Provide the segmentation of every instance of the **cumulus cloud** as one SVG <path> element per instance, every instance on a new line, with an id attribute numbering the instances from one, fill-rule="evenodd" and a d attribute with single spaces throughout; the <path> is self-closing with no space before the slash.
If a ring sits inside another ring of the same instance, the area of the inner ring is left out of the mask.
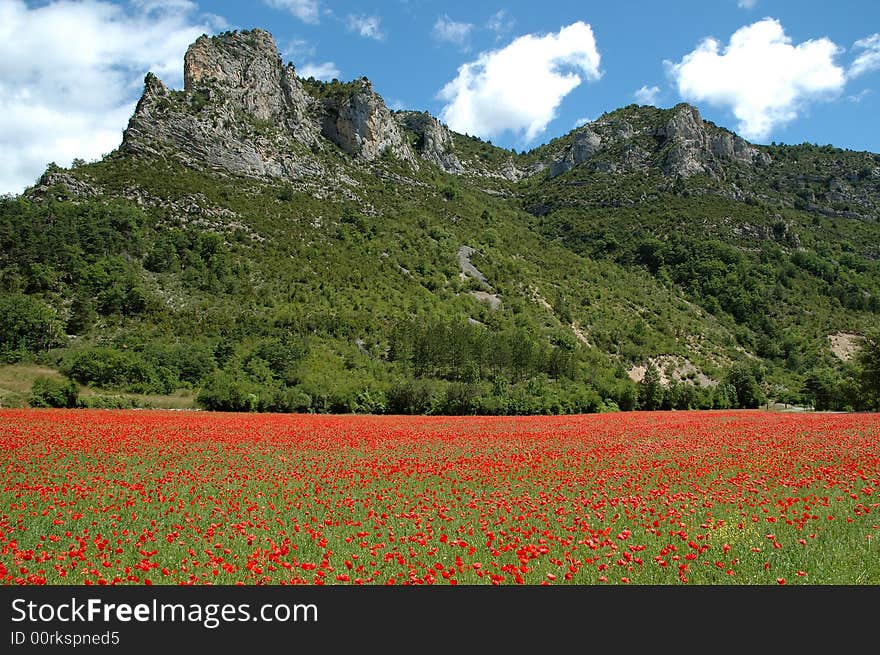
<path id="1" fill-rule="evenodd" d="M 319 8 L 317 0 L 263 0 L 264 3 L 273 8 L 287 11 L 304 22 L 314 24 L 319 23 Z"/>
<path id="2" fill-rule="evenodd" d="M 373 39 L 379 41 L 384 39 L 385 35 L 381 29 L 380 20 L 379 16 L 353 15 L 348 15 L 346 19 L 346 23 L 349 30 L 358 33 L 361 37 Z"/>
<path id="3" fill-rule="evenodd" d="M 725 48 L 714 38 L 706 38 L 678 63 L 666 62 L 668 72 L 676 84 L 681 98 L 695 102 L 703 101 L 730 109 L 738 121 L 738 131 L 747 138 L 754 140 L 766 140 L 775 128 L 793 120 L 810 101 L 836 96 L 843 89 L 846 80 L 843 68 L 835 64 L 834 59 L 840 50 L 831 40 L 822 38 L 793 45 L 780 23 L 776 19 L 768 18 L 736 30 Z"/>
<path id="4" fill-rule="evenodd" d="M 340 71 L 334 62 L 328 62 L 316 63 L 311 62 L 303 64 L 301 67 L 297 67 L 297 73 L 299 77 L 306 78 L 313 77 L 318 80 L 329 81 L 327 80 L 338 79 L 340 75 Z"/>
<path id="5" fill-rule="evenodd" d="M 441 119 L 456 131 L 490 138 L 507 130 L 521 136 L 527 142 L 535 139 L 555 117 L 557 108 L 565 97 L 585 80 L 600 79 L 600 57 L 591 26 L 582 22 L 577 22 L 560 29 L 556 34 L 538 35 L 530 34 L 519 37 L 503 48 L 482 53 L 474 60 L 459 67 L 457 77 L 444 86 L 437 96 L 446 103 L 441 113 Z"/>
<path id="6" fill-rule="evenodd" d="M 854 43 L 854 49 L 861 51 L 849 68 L 848 73 L 848 77 L 852 78 L 871 71 L 880 69 L 880 33 L 876 33 L 864 39 L 859 40 Z"/>
<path id="7" fill-rule="evenodd" d="M 644 85 L 634 92 L 634 98 L 639 104 L 646 105 L 654 105 L 656 106 L 661 89 L 657 85 L 649 87 Z"/>
<path id="8" fill-rule="evenodd" d="M 456 45 L 461 48 L 467 48 L 469 38 L 473 29 L 474 25 L 470 23 L 460 22 L 453 21 L 447 14 L 444 17 L 438 18 L 433 27 L 432 33 L 435 39 L 451 43 Z"/>
<path id="9" fill-rule="evenodd" d="M 100 0 L 61 0 L 33 7 L 20 0 L 4 0 L 0 5 L 0 153 L 0 192 L 19 192 L 32 183 L 51 160 L 66 167 L 74 158 L 93 159 L 116 148 L 142 88 L 144 75 L 151 70 L 171 86 L 182 86 L 182 59 L 188 45 L 200 35 L 220 26 L 210 18 L 198 15 L 194 3 L 183 0 L 140 0 L 124 6 Z"/>

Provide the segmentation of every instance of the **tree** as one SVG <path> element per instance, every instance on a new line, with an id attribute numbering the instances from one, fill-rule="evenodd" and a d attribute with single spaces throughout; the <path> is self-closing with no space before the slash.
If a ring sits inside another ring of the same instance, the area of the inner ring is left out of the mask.
<path id="1" fill-rule="evenodd" d="M 35 352 L 56 346 L 61 343 L 61 325 L 55 312 L 36 298 L 21 294 L 0 295 L 0 359 L 14 359 L 16 352 L 30 351 Z"/>
<path id="2" fill-rule="evenodd" d="M 735 405 L 739 408 L 758 408 L 764 401 L 764 395 L 759 384 L 759 380 L 762 376 L 759 370 L 744 364 L 735 364 L 728 372 L 726 376 L 726 382 L 732 386 L 735 392 Z"/>
<path id="3" fill-rule="evenodd" d="M 659 371 L 654 363 L 649 361 L 646 367 L 645 375 L 639 383 L 639 405 L 641 409 L 650 410 L 655 410 L 661 407 L 664 395 Z"/>
<path id="4" fill-rule="evenodd" d="M 865 403 L 868 408 L 875 411 L 880 410 L 880 333 L 875 333 L 866 337 L 857 356 L 857 361 L 861 368 L 860 380 Z"/>
<path id="5" fill-rule="evenodd" d="M 804 396 L 816 410 L 828 410 L 837 409 L 841 406 L 840 399 L 840 391 L 841 381 L 834 371 L 827 367 L 811 369 L 804 381 Z"/>

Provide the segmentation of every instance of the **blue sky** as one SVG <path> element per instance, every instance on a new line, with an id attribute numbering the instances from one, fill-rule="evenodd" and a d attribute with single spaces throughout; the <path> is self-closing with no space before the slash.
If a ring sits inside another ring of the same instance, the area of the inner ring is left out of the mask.
<path id="1" fill-rule="evenodd" d="M 809 1 L 737 0 L 642 2 L 429 2 L 425 0 L 387 0 L 369 3 L 326 0 L 253 0 L 249 2 L 177 0 L 0 0 L 0 192 L 18 192 L 32 183 L 50 160 L 66 166 L 76 156 L 90 161 L 115 148 L 142 87 L 143 75 L 151 69 L 172 87 L 182 85 L 182 58 L 186 47 L 198 34 L 261 27 L 273 33 L 285 61 L 292 61 L 301 74 L 347 80 L 366 75 L 391 108 L 427 109 L 457 130 L 482 136 L 501 146 L 524 150 L 566 133 L 576 125 L 633 102 L 668 107 L 684 100 L 696 105 L 707 118 L 758 143 L 806 141 L 880 153 L 880 3 L 870 0 Z"/>

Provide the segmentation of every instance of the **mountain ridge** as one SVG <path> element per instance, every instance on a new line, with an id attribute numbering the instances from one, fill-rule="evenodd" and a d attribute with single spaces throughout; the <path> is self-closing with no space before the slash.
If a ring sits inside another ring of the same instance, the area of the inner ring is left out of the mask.
<path id="1" fill-rule="evenodd" d="M 830 336 L 868 334 L 880 311 L 880 156 L 815 146 L 758 146 L 704 119 L 691 105 L 622 107 L 528 152 L 517 153 L 451 130 L 427 112 L 390 111 L 366 77 L 344 83 L 299 78 L 292 64 L 284 65 L 270 34 L 255 30 L 197 38 L 184 58 L 184 91 L 170 90 L 151 72 L 119 149 L 101 161 L 66 169 L 51 166 L 32 189 L 0 206 L 0 294 L 30 311 L 0 339 L 3 358 L 42 356 L 82 384 L 145 390 L 202 389 L 207 406 L 321 411 L 548 412 L 642 407 L 749 406 L 762 397 L 815 400 L 819 389 L 834 388 L 834 404 L 856 406 L 863 401 L 847 384 L 853 369 L 832 352 Z M 54 336 L 37 347 L 14 327 L 37 317 Z M 181 368 L 179 343 L 192 342 L 200 360 Z M 105 380 L 110 369 L 129 372 Z"/>
<path id="2" fill-rule="evenodd" d="M 297 77 L 292 63 L 284 66 L 271 34 L 259 29 L 201 37 L 186 51 L 183 93 L 170 91 L 152 74 L 147 74 L 144 93 L 124 134 L 122 150 L 157 153 L 170 146 L 187 165 L 205 165 L 236 174 L 277 177 L 295 180 L 329 176 L 310 151 L 326 149 L 327 141 L 365 163 L 384 155 L 394 156 L 417 170 L 420 161 L 427 161 L 452 174 L 519 180 L 546 172 L 552 178 L 586 164 L 605 172 L 634 172 L 657 166 L 667 178 L 684 179 L 700 174 L 725 179 L 729 167 L 773 169 L 772 147 L 751 144 L 730 131 L 704 120 L 696 108 L 684 102 L 668 109 L 631 105 L 605 114 L 557 139 L 521 154 L 499 148 L 493 151 L 494 167 L 474 158 L 466 159 L 455 149 L 468 135 L 457 135 L 427 112 L 390 111 L 366 77 L 346 83 L 307 80 Z M 852 192 L 852 179 L 865 174 L 864 166 L 857 171 L 845 168 L 824 180 L 830 186 L 829 203 L 814 203 L 816 208 L 837 216 L 842 211 L 876 219 L 879 205 L 874 201 L 862 211 L 866 198 Z M 874 181 L 880 180 L 880 169 L 875 155 L 867 174 Z M 830 206 L 832 202 L 856 204 L 856 209 L 840 210 Z"/>

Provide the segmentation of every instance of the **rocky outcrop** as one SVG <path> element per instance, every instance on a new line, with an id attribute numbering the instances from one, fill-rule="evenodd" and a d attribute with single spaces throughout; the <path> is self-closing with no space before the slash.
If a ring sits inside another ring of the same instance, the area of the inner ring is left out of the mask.
<path id="1" fill-rule="evenodd" d="M 701 173 L 724 177 L 725 167 L 734 164 L 753 165 L 757 163 L 769 163 L 769 156 L 736 135 L 704 122 L 696 108 L 686 104 L 680 104 L 671 110 L 643 109 L 641 114 L 630 116 L 637 124 L 623 118 L 616 111 L 576 130 L 570 143 L 555 155 L 550 165 L 549 174 L 551 178 L 561 175 L 575 167 L 589 162 L 595 170 L 606 172 L 631 172 L 657 165 L 666 176 L 686 178 Z M 658 125 L 650 121 L 649 113 L 661 121 Z"/>
<path id="2" fill-rule="evenodd" d="M 314 153 L 324 150 L 327 139 L 358 160 L 371 161 L 389 153 L 416 170 L 419 162 L 398 123 L 365 77 L 353 84 L 353 92 L 316 97 L 306 89 L 291 63 L 284 67 L 272 36 L 263 29 L 200 37 L 188 48 L 184 61 L 184 92 L 171 91 L 151 73 L 146 77 L 144 93 L 124 135 L 123 150 L 136 153 L 173 156 L 188 165 L 241 175 L 289 178 L 322 177 L 327 173 Z M 446 156 L 447 165 L 454 166 L 454 158 Z"/>
<path id="3" fill-rule="evenodd" d="M 370 161 L 388 153 L 407 163 L 414 168 L 419 168 L 416 159 L 399 126 L 381 98 L 373 89 L 372 85 L 368 79 L 362 78 L 354 92 L 341 98 L 335 98 L 325 102 L 325 114 L 322 123 L 322 135 L 337 145 L 344 151 L 362 160 Z"/>
<path id="4" fill-rule="evenodd" d="M 576 130 L 571 146 L 564 151 L 561 157 L 551 163 L 549 173 L 550 178 L 558 176 L 587 161 L 601 150 L 602 138 L 587 126 Z"/>
<path id="5" fill-rule="evenodd" d="M 101 192 L 91 185 L 77 178 L 65 171 L 55 168 L 46 171 L 28 193 L 28 197 L 35 200 L 41 200 L 49 196 L 51 192 L 58 191 L 68 198 L 89 198 L 99 196 Z"/>
<path id="6" fill-rule="evenodd" d="M 153 73 L 147 75 L 143 94 L 124 134 L 122 149 L 129 152 L 173 157 L 190 166 L 242 175 L 292 178 L 323 175 L 323 168 L 309 152 L 307 147 L 319 144 L 319 127 L 310 115 L 315 104 L 296 77 L 293 65 L 283 66 L 272 36 L 260 29 L 247 32 L 226 33 L 215 37 L 201 36 L 187 51 L 184 63 L 185 90 L 171 92 Z"/>
<path id="7" fill-rule="evenodd" d="M 670 148 L 662 164 L 663 173 L 671 176 L 686 178 L 699 173 L 722 174 L 724 166 L 730 164 L 742 164 L 769 163 L 769 157 L 738 136 L 718 128 L 709 129 L 696 108 L 685 104 L 681 104 L 674 107 L 672 118 L 657 131 L 657 136 Z"/>
<path id="8" fill-rule="evenodd" d="M 416 150 L 421 157 L 445 171 L 454 174 L 461 174 L 465 171 L 462 163 L 454 151 L 453 137 L 448 128 L 427 112 L 401 111 L 394 115 L 399 124 L 416 136 Z"/>
<path id="9" fill-rule="evenodd" d="M 451 174 L 518 181 L 546 170 L 552 179 L 584 164 L 601 173 L 625 173 L 656 168 L 669 178 L 687 178 L 700 173 L 725 179 L 729 167 L 770 163 L 769 155 L 734 134 L 703 121 L 697 109 L 683 103 L 670 110 L 632 106 L 606 115 L 574 131 L 562 147 L 545 157 L 525 159 L 513 153 L 479 152 L 478 156 L 456 153 L 454 133 L 427 112 L 391 112 L 366 77 L 349 83 L 326 83 L 298 78 L 293 64 L 284 65 L 272 36 L 261 29 L 199 37 L 187 50 L 184 61 L 184 91 L 169 90 L 155 75 L 147 74 L 142 96 L 123 136 L 122 151 L 173 158 L 193 167 L 239 175 L 299 180 L 305 186 L 330 177 L 341 181 L 342 170 L 329 164 L 327 156 L 331 143 L 359 162 L 372 162 L 388 155 L 415 171 L 426 161 Z M 828 193 L 829 201 L 844 208 L 853 195 L 848 180 L 838 180 Z"/>
<path id="10" fill-rule="evenodd" d="M 258 120 L 277 120 L 287 107 L 282 87 L 283 66 L 272 36 L 263 30 L 254 30 L 246 33 L 210 37 L 203 35 L 188 48 L 184 60 L 184 88 L 186 93 L 191 94 L 201 89 L 218 89 L 228 101 L 238 106 Z"/>
<path id="11" fill-rule="evenodd" d="M 293 134 L 265 129 L 261 134 L 260 126 L 250 121 L 237 121 L 238 107 L 221 101 L 202 111 L 193 111 L 194 96 L 176 97 L 155 76 L 148 75 L 145 84 L 145 91 L 123 137 L 122 150 L 135 153 L 172 157 L 190 166 L 248 176 L 295 177 L 321 174 L 322 168 L 310 157 L 302 155 L 302 143 Z"/>
<path id="12" fill-rule="evenodd" d="M 318 129 L 310 115 L 316 104 L 298 79 L 293 64 L 283 65 L 272 35 L 262 30 L 239 33 L 229 33 L 216 37 L 202 36 L 188 48 L 184 61 L 185 94 L 201 94 L 206 100 L 215 101 L 240 109 L 255 120 L 274 123 L 282 126 L 299 141 L 310 145 L 317 141 Z"/>

